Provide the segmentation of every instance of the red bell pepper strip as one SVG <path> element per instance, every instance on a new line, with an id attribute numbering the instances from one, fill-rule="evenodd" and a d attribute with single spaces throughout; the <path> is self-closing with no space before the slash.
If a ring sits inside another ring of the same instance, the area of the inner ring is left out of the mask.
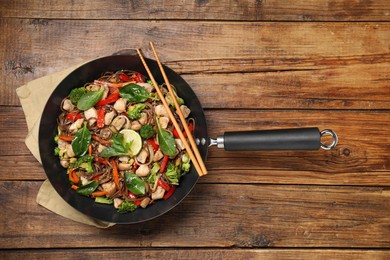
<path id="1" fill-rule="evenodd" d="M 169 191 L 171 188 L 168 184 L 164 182 L 160 179 L 158 181 L 158 186 L 162 187 L 164 190 Z"/>
<path id="2" fill-rule="evenodd" d="M 144 82 L 142 75 L 143 74 L 137 73 L 136 74 L 136 79 L 137 83 Z"/>
<path id="3" fill-rule="evenodd" d="M 108 165 L 108 163 L 104 158 L 100 157 L 95 157 L 94 160 L 105 165 Z"/>
<path id="4" fill-rule="evenodd" d="M 97 127 L 99 128 L 103 128 L 105 124 L 105 109 L 103 106 L 99 108 L 97 112 Z"/>
<path id="5" fill-rule="evenodd" d="M 180 138 L 180 137 L 176 129 L 177 128 L 174 128 L 173 133 L 174 137 L 176 138 Z M 191 133 L 193 132 L 193 124 L 191 123 L 187 125 L 189 126 L 188 127 Z M 187 133 L 184 129 L 183 132 L 182 131 L 184 137 L 187 137 Z"/>
<path id="6" fill-rule="evenodd" d="M 120 80 L 125 81 L 125 82 L 130 81 L 130 77 L 128 75 L 124 74 L 119 74 L 118 76 Z"/>
<path id="7" fill-rule="evenodd" d="M 155 152 L 159 149 L 159 145 L 157 144 L 156 143 L 153 138 L 149 138 L 151 139 L 147 139 L 148 143 L 153 147 L 154 152 Z"/>
<path id="8" fill-rule="evenodd" d="M 91 180 L 95 180 L 98 181 L 100 176 L 102 175 L 100 174 L 97 175 L 92 178 L 91 179 Z"/>
<path id="9" fill-rule="evenodd" d="M 64 141 L 70 142 L 74 139 L 73 138 L 72 136 L 58 135 L 58 138 Z"/>
<path id="10" fill-rule="evenodd" d="M 135 200 L 134 203 L 137 207 L 138 206 L 141 204 L 142 200 L 143 199 L 138 199 L 140 200 Z"/>
<path id="11" fill-rule="evenodd" d="M 120 93 L 118 92 L 114 92 L 116 93 L 111 93 L 106 99 L 100 100 L 94 105 L 96 106 L 102 106 L 113 103 L 119 99 L 120 95 Z"/>
<path id="12" fill-rule="evenodd" d="M 76 111 L 74 111 L 69 113 L 68 113 L 65 118 L 70 121 L 75 121 L 79 119 L 83 118 L 82 114 Z"/>
<path id="13" fill-rule="evenodd" d="M 137 196 L 133 193 L 130 191 L 128 191 L 128 196 L 132 199 L 137 198 Z"/>
<path id="14" fill-rule="evenodd" d="M 160 169 L 160 173 L 163 173 L 165 170 L 166 169 L 169 158 L 169 157 L 168 155 L 164 155 L 164 156 Z"/>
<path id="15" fill-rule="evenodd" d="M 173 194 L 176 188 L 176 186 L 172 186 L 169 191 L 165 194 L 164 193 L 163 199 L 166 200 Z"/>

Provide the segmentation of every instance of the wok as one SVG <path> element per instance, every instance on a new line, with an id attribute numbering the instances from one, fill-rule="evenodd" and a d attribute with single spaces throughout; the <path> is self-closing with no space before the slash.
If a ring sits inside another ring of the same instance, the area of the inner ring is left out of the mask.
<path id="1" fill-rule="evenodd" d="M 126 224 L 143 222 L 159 216 L 169 211 L 181 202 L 191 191 L 197 182 L 199 177 L 194 167 L 185 175 L 181 179 L 180 184 L 172 196 L 166 200 L 160 200 L 144 209 L 139 207 L 135 212 L 124 214 L 119 214 L 113 206 L 95 203 L 93 199 L 77 194 L 70 186 L 66 170 L 61 166 L 58 158 L 53 153 L 55 146 L 54 138 L 57 133 L 57 117 L 61 113 L 60 106 L 61 102 L 70 92 L 75 87 L 83 86 L 86 82 L 91 82 L 107 71 L 115 71 L 123 69 L 132 70 L 147 75 L 143 65 L 138 56 L 126 54 L 119 54 L 96 59 L 85 64 L 70 73 L 55 89 L 47 101 L 41 119 L 39 131 L 39 148 L 43 167 L 50 182 L 59 195 L 69 204 L 77 210 L 96 219 L 109 222 Z M 320 149 L 318 148 L 331 149 L 337 144 L 337 137 L 332 131 L 328 130 L 321 132 L 316 128 L 291 129 L 226 133 L 214 139 L 208 139 L 206 119 L 201 105 L 197 97 L 189 85 L 179 75 L 169 68 L 163 66 L 170 81 L 177 89 L 178 95 L 184 99 L 186 104 L 191 110 L 191 116 L 195 119 L 196 127 L 194 134 L 199 144 L 198 149 L 204 161 L 207 157 L 208 145 L 215 145 L 226 150 L 253 150 L 276 149 Z M 156 61 L 149 59 L 145 59 L 156 80 L 160 84 L 164 82 Z M 320 137 L 325 134 L 333 135 L 333 143 L 329 146 L 321 143 Z"/>

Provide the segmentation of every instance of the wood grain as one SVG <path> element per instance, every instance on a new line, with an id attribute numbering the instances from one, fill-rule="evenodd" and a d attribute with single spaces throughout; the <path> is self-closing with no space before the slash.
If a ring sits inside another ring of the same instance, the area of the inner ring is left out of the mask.
<path id="1" fill-rule="evenodd" d="M 155 220 L 136 225 L 119 225 L 103 230 L 77 223 L 54 214 L 35 204 L 35 197 L 41 182 L 0 181 L 0 201 L 6 214 L 0 214 L 0 223 L 3 223 L 0 233 L 0 248 L 97 248 L 138 247 L 142 248 L 155 247 L 201 247 L 205 248 L 224 247 L 243 247 L 247 248 L 270 247 L 299 247 L 366 248 L 388 247 L 390 236 L 389 197 L 389 188 L 378 188 L 333 186 L 327 187 L 299 185 L 250 185 L 228 184 L 224 185 L 202 184 L 197 185 L 190 195 L 176 208 Z"/>
<path id="2" fill-rule="evenodd" d="M 245 0 L 235 1 L 200 0 L 193 1 L 187 0 L 178 2 L 173 0 L 162 1 L 106 1 L 100 0 L 94 1 L 86 0 L 74 2 L 67 0 L 59 0 L 53 1 L 49 4 L 37 1 L 29 1 L 16 0 L 12 1 L 2 1 L 0 8 L 0 17 L 36 18 L 65 19 L 136 19 L 191 20 L 211 20 L 262 21 L 268 20 L 277 21 L 389 21 L 390 4 L 387 0 L 367 1 L 339 0 L 307 1 L 278 0 L 256 1 Z"/>
<path id="3" fill-rule="evenodd" d="M 207 110 L 206 115 L 209 131 L 209 136 L 214 138 L 226 131 L 243 131 L 261 129 L 277 129 L 286 128 L 317 127 L 321 129 L 332 128 L 339 136 L 340 141 L 337 149 L 330 151 L 286 151 L 228 152 L 213 147 L 209 149 L 209 158 L 206 163 L 210 174 L 201 181 L 208 182 L 237 183 L 269 183 L 355 185 L 371 185 L 390 186 L 390 180 L 390 162 L 387 156 L 390 152 L 389 139 L 386 128 L 382 125 L 390 123 L 390 115 L 386 112 L 305 111 L 276 111 L 230 110 Z M 2 131 L 0 151 L 0 180 L 41 180 L 46 178 L 41 167 L 32 156 L 24 145 L 24 139 L 27 134 L 27 128 L 22 111 L 20 107 L 10 108 L 0 107 L 0 133 Z"/>
<path id="4" fill-rule="evenodd" d="M 385 250 L 355 250 L 347 249 L 343 250 L 331 249 L 322 250 L 310 249 L 233 249 L 226 250 L 222 249 L 186 249 L 176 248 L 174 249 L 149 249 L 145 250 L 129 249 L 95 249 L 88 251 L 81 249 L 54 249 L 49 251 L 40 249 L 36 250 L 20 250 L 4 251 L 0 252 L 0 257 L 11 260 L 13 259 L 17 260 L 22 258 L 35 259 L 70 259 L 78 258 L 87 259 L 105 259 L 109 258 L 116 259 L 132 258 L 137 259 L 276 259 L 274 260 L 283 259 L 287 260 L 306 259 L 318 260 L 323 259 L 348 259 L 361 260 L 384 259 L 389 256 L 389 252 Z"/>
<path id="5" fill-rule="evenodd" d="M 390 73 L 389 65 L 390 57 L 390 25 L 386 23 L 244 23 L 221 22 L 125 21 L 60 20 L 3 19 L 0 22 L 0 33 L 5 36 L 0 39 L 0 57 L 3 62 L 0 75 L 4 80 L 0 83 L 1 105 L 20 105 L 14 89 L 33 79 L 50 74 L 97 57 L 108 55 L 123 49 L 142 47 L 146 56 L 153 57 L 148 45 L 149 40 L 154 41 L 163 62 L 171 67 L 183 76 L 193 88 L 206 108 L 255 108 L 314 109 L 388 109 L 390 105 L 389 85 Z M 18 37 L 9 37 L 18 31 Z M 237 95 L 243 96 L 243 99 L 236 99 Z M 225 98 L 219 97 L 222 90 Z M 124 35 L 132 41 L 124 40 Z"/>

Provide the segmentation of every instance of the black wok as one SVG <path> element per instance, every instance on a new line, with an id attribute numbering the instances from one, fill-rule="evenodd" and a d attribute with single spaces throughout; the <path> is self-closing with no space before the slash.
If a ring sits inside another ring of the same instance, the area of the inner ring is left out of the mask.
<path id="1" fill-rule="evenodd" d="M 130 55 L 113 55 L 94 60 L 83 65 L 72 72 L 59 84 L 51 95 L 44 109 L 41 119 L 39 133 L 39 146 L 42 163 L 47 176 L 53 187 L 66 202 L 79 211 L 91 217 L 104 221 L 116 223 L 137 223 L 149 220 L 164 214 L 180 203 L 191 191 L 197 182 L 199 177 L 193 166 L 190 172 L 181 178 L 180 184 L 172 196 L 166 200 L 161 200 L 146 208 L 139 208 L 135 212 L 124 214 L 117 213 L 116 209 L 111 205 L 95 203 L 93 199 L 82 196 L 71 189 L 66 171 L 60 164 L 58 157 L 53 154 L 55 146 L 54 138 L 57 133 L 57 117 L 61 113 L 60 106 L 61 102 L 73 88 L 81 86 L 92 81 L 108 71 L 115 71 L 123 69 L 138 71 L 144 75 L 148 75 L 138 56 Z M 227 150 L 291 149 L 316 149 L 320 148 L 329 149 L 336 145 L 337 141 L 336 135 L 330 131 L 319 132 L 317 128 L 293 129 L 265 131 L 258 131 L 231 133 L 226 133 L 214 140 L 208 138 L 206 120 L 202 107 L 197 97 L 189 85 L 174 71 L 165 66 L 163 66 L 170 81 L 177 89 L 178 95 L 184 99 L 186 104 L 191 110 L 191 116 L 196 120 L 196 127 L 194 135 L 200 143 L 198 147 L 203 160 L 206 160 L 208 145 L 216 145 Z M 145 59 L 156 80 L 160 84 L 164 82 L 156 61 L 149 59 Z M 320 139 L 323 134 L 333 134 L 334 141 L 331 146 L 322 145 Z"/>

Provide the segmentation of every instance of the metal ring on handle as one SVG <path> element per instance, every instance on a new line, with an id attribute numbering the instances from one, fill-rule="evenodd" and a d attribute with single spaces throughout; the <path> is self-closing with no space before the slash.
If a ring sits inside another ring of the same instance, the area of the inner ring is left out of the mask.
<path id="1" fill-rule="evenodd" d="M 321 137 L 325 135 L 331 135 L 333 139 L 333 142 L 329 145 L 327 145 L 325 144 L 320 141 L 321 144 L 321 148 L 325 150 L 330 150 L 334 148 L 337 144 L 338 143 L 338 139 L 337 134 L 333 131 L 328 129 L 324 129 L 326 130 L 321 131 L 320 136 L 321 134 Z"/>

